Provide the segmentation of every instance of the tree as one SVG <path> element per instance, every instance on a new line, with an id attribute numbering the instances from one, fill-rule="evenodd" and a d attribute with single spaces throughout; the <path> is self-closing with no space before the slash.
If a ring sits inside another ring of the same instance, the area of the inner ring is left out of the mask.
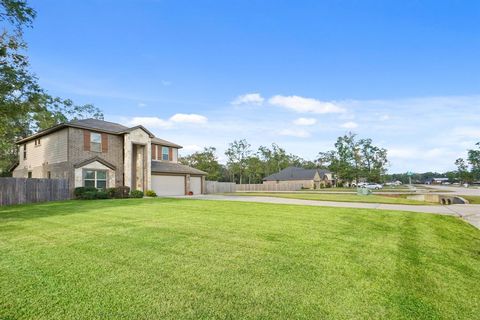
<path id="1" fill-rule="evenodd" d="M 471 177 L 468 166 L 467 162 L 462 158 L 458 158 L 457 160 L 456 158 L 455 164 L 457 167 L 457 177 L 463 182 L 471 182 Z"/>
<path id="2" fill-rule="evenodd" d="M 246 167 L 245 174 L 248 180 L 248 183 L 262 183 L 262 179 L 264 178 L 264 164 L 259 157 L 255 155 L 256 156 L 251 156 L 247 158 L 246 163 Z"/>
<path id="3" fill-rule="evenodd" d="M 231 173 L 232 177 L 232 181 L 237 181 L 236 177 L 241 185 L 244 181 L 243 179 L 247 165 L 247 160 L 251 153 L 250 149 L 251 145 L 244 139 L 240 140 L 236 140 L 229 144 L 229 148 L 224 152 L 227 157 L 227 164 L 228 168 Z"/>
<path id="4" fill-rule="evenodd" d="M 480 142 L 478 142 L 474 145 L 477 146 L 477 149 L 472 149 L 468 150 L 468 161 L 471 166 L 471 173 L 473 177 L 474 181 L 480 179 Z"/>
<path id="5" fill-rule="evenodd" d="M 362 168 L 361 175 L 370 181 L 379 182 L 381 181 L 381 176 L 386 173 L 386 167 L 388 163 L 387 156 L 387 149 L 377 147 L 372 144 L 372 139 L 362 139 L 358 142 L 358 146 L 360 151 L 361 166 Z"/>
<path id="6" fill-rule="evenodd" d="M 359 181 L 360 178 L 365 178 L 373 182 L 380 182 L 382 177 L 386 172 L 386 168 L 388 163 L 387 156 L 387 150 L 373 145 L 372 139 L 361 139 L 357 141 L 356 134 L 349 133 L 337 138 L 334 150 L 319 153 L 317 161 L 319 167 L 325 167 L 335 173 L 337 180 L 351 182 L 354 180 Z"/>
<path id="7" fill-rule="evenodd" d="M 199 151 L 185 157 L 180 157 L 180 163 L 190 166 L 208 173 L 205 179 L 212 181 L 217 181 L 221 179 L 222 175 L 222 170 L 221 166 L 218 161 L 216 154 L 216 148 L 212 147 L 206 147 L 201 151 Z"/>
<path id="8" fill-rule="evenodd" d="M 23 30 L 32 26 L 36 13 L 24 0 L 0 0 L 0 20 L 4 25 L 3 31 L 0 35 L 0 173 L 4 174 L 9 167 L 17 161 L 17 149 L 15 141 L 37 131 L 68 120 L 89 117 L 103 119 L 103 115 L 99 109 L 91 105 L 77 106 L 70 100 L 50 96 L 38 84 L 37 78 L 29 69 L 29 62 L 26 53 L 27 46 L 23 39 Z"/>

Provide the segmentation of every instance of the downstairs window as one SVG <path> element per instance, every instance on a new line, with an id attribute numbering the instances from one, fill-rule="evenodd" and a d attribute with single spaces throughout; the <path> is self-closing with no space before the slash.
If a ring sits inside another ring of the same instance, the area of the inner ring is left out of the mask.
<path id="1" fill-rule="evenodd" d="M 101 170 L 84 170 L 84 186 L 87 187 L 94 187 L 98 189 L 106 189 L 107 185 L 107 171 Z"/>

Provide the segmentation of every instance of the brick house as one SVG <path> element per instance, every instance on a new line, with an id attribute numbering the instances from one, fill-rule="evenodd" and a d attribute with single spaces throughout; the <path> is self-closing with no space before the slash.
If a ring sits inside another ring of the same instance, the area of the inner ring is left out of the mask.
<path id="1" fill-rule="evenodd" d="M 85 119 L 59 124 L 18 141 L 19 151 L 19 161 L 13 170 L 13 177 L 34 178 L 61 178 L 68 179 L 71 189 L 82 186 L 91 186 L 99 188 L 106 188 L 120 186 L 126 186 L 138 190 L 153 190 L 159 195 L 184 195 L 189 193 L 198 194 L 204 193 L 205 172 L 178 163 L 178 151 L 182 146 L 156 137 L 143 126 L 127 127 L 120 124 L 94 119 Z"/>
<path id="2" fill-rule="evenodd" d="M 263 183 L 266 184 L 294 183 L 301 184 L 303 188 L 310 189 L 316 188 L 320 188 L 322 184 L 324 186 L 332 186 L 335 182 L 332 173 L 326 170 L 320 169 L 307 169 L 296 167 L 289 167 L 276 173 L 268 176 L 263 179 Z"/>

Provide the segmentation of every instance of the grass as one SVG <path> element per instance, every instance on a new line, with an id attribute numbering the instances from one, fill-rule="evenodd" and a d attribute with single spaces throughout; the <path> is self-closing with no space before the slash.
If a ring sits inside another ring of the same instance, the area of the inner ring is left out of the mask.
<path id="1" fill-rule="evenodd" d="M 454 217 L 404 212 L 211 201 L 168 199 L 128 199 L 117 200 L 61 202 L 0 208 L 0 319 L 332 319 L 475 319 L 480 313 L 480 231 Z"/>
<path id="2" fill-rule="evenodd" d="M 480 196 L 465 196 L 461 195 L 461 197 L 469 201 L 470 204 L 480 204 Z"/>
<path id="3" fill-rule="evenodd" d="M 290 193 L 282 192 L 239 192 L 227 194 L 229 195 L 250 196 L 257 196 L 272 197 L 296 199 L 308 200 L 325 201 L 350 202 L 372 203 L 393 204 L 420 205 L 434 205 L 434 203 L 429 203 L 422 201 L 406 199 L 409 194 L 398 194 L 393 196 L 381 195 L 376 195 L 374 194 L 366 196 L 347 193 L 323 193 L 301 192 L 294 192 Z"/>

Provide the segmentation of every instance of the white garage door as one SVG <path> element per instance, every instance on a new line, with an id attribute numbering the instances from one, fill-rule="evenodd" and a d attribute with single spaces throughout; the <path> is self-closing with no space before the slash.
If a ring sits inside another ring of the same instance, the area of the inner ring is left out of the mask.
<path id="1" fill-rule="evenodd" d="M 201 194 L 201 177 L 190 177 L 190 186 L 191 190 L 195 196 L 196 195 Z"/>
<path id="2" fill-rule="evenodd" d="M 152 175 L 152 190 L 156 192 L 156 194 L 160 196 L 181 195 L 185 195 L 185 176 L 178 176 L 156 175 Z"/>

